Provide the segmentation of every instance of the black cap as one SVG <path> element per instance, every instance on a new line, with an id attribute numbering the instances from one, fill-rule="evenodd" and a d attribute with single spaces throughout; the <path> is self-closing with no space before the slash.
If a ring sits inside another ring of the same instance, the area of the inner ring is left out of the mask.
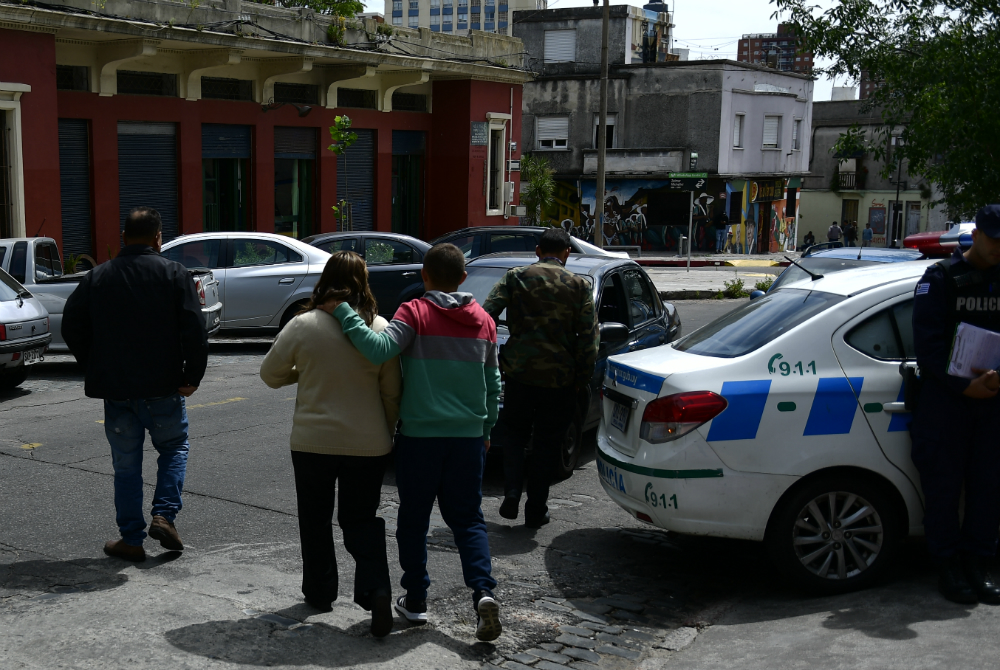
<path id="1" fill-rule="evenodd" d="M 976 225 L 976 229 L 981 231 L 988 236 L 995 239 L 1000 239 L 1000 204 L 991 204 L 983 208 L 977 213 L 975 221 Z"/>

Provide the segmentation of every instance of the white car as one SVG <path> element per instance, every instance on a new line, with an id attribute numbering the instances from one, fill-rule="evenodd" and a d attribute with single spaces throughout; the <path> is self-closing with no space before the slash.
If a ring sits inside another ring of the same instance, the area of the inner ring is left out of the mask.
<path id="1" fill-rule="evenodd" d="M 0 268 L 0 392 L 10 391 L 25 381 L 28 366 L 40 361 L 52 338 L 49 329 L 49 315 L 42 303 L 6 272 Z"/>
<path id="2" fill-rule="evenodd" d="M 678 533 L 765 541 L 782 572 L 818 592 L 837 593 L 867 586 L 885 571 L 906 535 L 922 535 L 923 506 L 918 473 L 910 458 L 909 415 L 904 408 L 901 366 L 915 359 L 911 321 L 914 287 L 930 261 L 913 261 L 844 271 L 828 277 L 792 283 L 744 305 L 673 344 L 609 358 L 603 393 L 603 415 L 599 430 L 597 464 L 602 485 L 615 502 L 639 519 Z"/>
<path id="3" fill-rule="evenodd" d="M 290 237 L 269 233 L 247 232 L 211 232 L 180 236 L 162 246 L 161 253 L 164 257 L 181 263 L 188 268 L 208 268 L 219 283 L 218 292 L 222 305 L 221 330 L 255 329 L 273 332 L 282 327 L 294 316 L 309 297 L 330 256 L 327 252 Z"/>

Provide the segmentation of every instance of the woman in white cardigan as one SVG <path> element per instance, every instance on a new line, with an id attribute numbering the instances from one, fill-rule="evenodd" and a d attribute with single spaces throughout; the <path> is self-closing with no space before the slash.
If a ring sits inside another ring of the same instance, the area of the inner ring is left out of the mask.
<path id="1" fill-rule="evenodd" d="M 373 366 L 354 348 L 333 316 L 316 307 L 330 299 L 348 302 L 376 333 L 385 328 L 388 322 L 377 316 L 377 305 L 368 285 L 368 273 L 364 260 L 353 252 L 337 252 L 329 260 L 304 311 L 291 320 L 280 333 L 261 365 L 260 378 L 272 388 L 298 383 L 290 444 L 295 478 L 303 562 L 302 590 L 307 604 L 327 612 L 338 595 L 338 577 L 332 527 L 336 485 L 339 481 L 338 522 L 342 529 L 345 547 L 355 560 L 354 601 L 372 613 L 371 630 L 376 637 L 387 636 L 392 629 L 391 592 L 383 519 L 377 516 L 384 473 L 391 453 L 401 394 L 401 373 L 398 358 Z"/>

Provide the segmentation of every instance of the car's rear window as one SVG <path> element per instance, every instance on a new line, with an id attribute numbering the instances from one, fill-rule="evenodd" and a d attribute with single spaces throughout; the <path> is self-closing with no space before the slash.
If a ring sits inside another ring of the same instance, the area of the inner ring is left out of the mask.
<path id="1" fill-rule="evenodd" d="M 877 263 L 876 261 L 835 258 L 824 258 L 814 257 L 812 258 L 804 258 L 797 261 L 804 267 L 815 274 L 825 274 L 872 265 Z M 777 278 L 771 288 L 772 292 L 783 285 L 809 278 L 808 274 L 802 269 L 794 265 L 790 265 Z"/>
<path id="2" fill-rule="evenodd" d="M 749 302 L 678 341 L 673 346 L 678 350 L 699 355 L 727 358 L 734 358 L 754 351 L 843 300 L 843 296 L 823 292 L 800 289 L 783 289 Z"/>

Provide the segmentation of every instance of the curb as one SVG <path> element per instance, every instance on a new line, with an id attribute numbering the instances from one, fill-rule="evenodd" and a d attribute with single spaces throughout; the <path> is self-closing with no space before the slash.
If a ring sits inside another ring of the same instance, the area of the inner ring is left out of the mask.
<path id="1" fill-rule="evenodd" d="M 691 268 L 700 267 L 786 267 L 791 264 L 787 261 L 748 260 L 691 260 Z M 672 267 L 683 268 L 687 267 L 686 260 L 672 260 L 653 258 L 632 258 L 636 263 L 644 267 Z"/>
<path id="2" fill-rule="evenodd" d="M 722 292 L 722 288 L 717 290 L 687 290 L 659 291 L 659 295 L 662 300 L 670 301 L 681 300 L 696 300 L 717 299 L 717 295 Z M 723 300 L 738 299 L 740 298 L 725 298 L 724 296 Z"/>

